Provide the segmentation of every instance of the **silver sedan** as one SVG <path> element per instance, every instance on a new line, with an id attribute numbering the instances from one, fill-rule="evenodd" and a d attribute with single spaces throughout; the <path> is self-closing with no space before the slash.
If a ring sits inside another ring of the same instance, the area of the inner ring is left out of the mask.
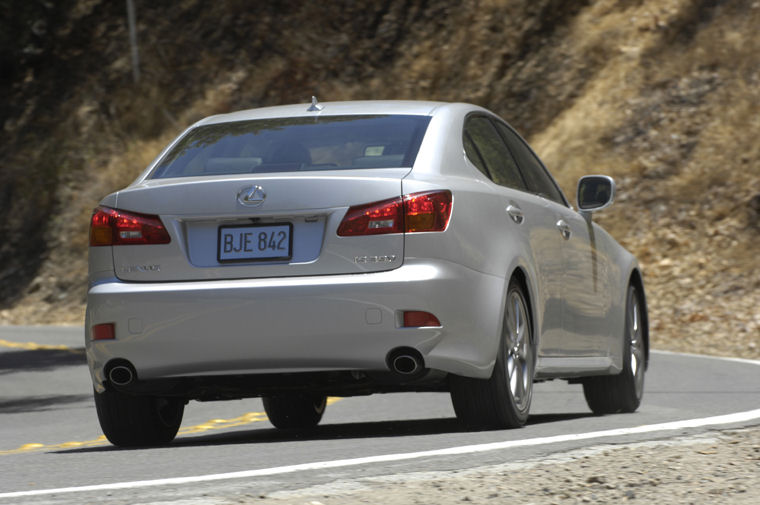
<path id="1" fill-rule="evenodd" d="M 576 211 L 532 149 L 506 122 L 484 108 L 460 103 L 386 101 L 317 103 L 272 107 L 208 117 L 188 128 L 128 187 L 105 197 L 93 213 L 90 231 L 89 283 L 85 339 L 100 424 L 109 441 L 120 446 L 165 444 L 175 438 L 187 401 L 262 397 L 270 422 L 281 429 L 308 429 L 320 422 L 328 397 L 406 391 L 449 391 L 458 418 L 474 429 L 518 427 L 527 422 L 535 380 L 564 379 L 582 383 L 589 406 L 595 413 L 633 412 L 640 404 L 648 358 L 648 324 L 642 276 L 635 258 L 591 219 L 591 213 L 611 204 L 616 190 L 612 178 L 588 175 L 579 181 Z"/>

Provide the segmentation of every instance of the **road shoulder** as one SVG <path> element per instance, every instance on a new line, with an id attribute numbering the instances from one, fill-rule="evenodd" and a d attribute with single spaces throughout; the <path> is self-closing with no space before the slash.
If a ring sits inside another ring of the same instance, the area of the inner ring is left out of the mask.
<path id="1" fill-rule="evenodd" d="M 560 503 L 615 503 L 635 500 L 641 503 L 674 503 L 713 504 L 717 501 L 735 504 L 754 504 L 760 502 L 760 426 L 744 429 L 715 431 L 694 436 L 621 445 L 601 445 L 559 454 L 552 457 L 458 471 L 413 473 L 340 481 L 299 490 L 278 492 L 244 502 L 265 505 L 332 505 L 381 502 L 390 505 L 418 503 L 435 503 L 441 505 L 468 503 L 488 503 L 508 499 L 512 502 L 541 504 Z"/>

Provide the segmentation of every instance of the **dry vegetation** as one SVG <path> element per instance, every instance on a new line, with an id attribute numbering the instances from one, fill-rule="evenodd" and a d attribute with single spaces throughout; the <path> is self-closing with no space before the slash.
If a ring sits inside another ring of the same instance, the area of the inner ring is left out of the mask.
<path id="1" fill-rule="evenodd" d="M 751 0 L 601 0 L 596 2 L 532 1 L 388 1 L 386 6 L 373 2 L 204 2 L 189 0 L 168 7 L 137 1 L 143 80 L 132 84 L 124 3 L 83 0 L 27 9 L 3 41 L 6 75 L 0 83 L 8 102 L 1 108 L 5 139 L 0 149 L 0 233 L 0 323 L 82 322 L 85 290 L 87 225 L 90 211 L 102 196 L 130 182 L 181 128 L 204 115 L 270 104 L 304 102 L 314 93 L 323 100 L 411 98 L 474 102 L 501 114 L 529 139 L 572 198 L 577 177 L 587 172 L 613 175 L 619 183 L 618 204 L 597 217 L 606 228 L 638 256 L 645 268 L 655 348 L 760 358 L 760 59 L 760 2 Z"/>

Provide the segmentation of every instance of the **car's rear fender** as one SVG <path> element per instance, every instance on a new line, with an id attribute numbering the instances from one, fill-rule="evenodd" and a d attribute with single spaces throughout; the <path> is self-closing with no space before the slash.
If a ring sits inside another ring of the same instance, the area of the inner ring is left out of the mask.
<path id="1" fill-rule="evenodd" d="M 476 376 L 483 378 L 490 376 L 495 360 L 503 324 L 507 293 L 510 282 L 515 275 L 523 280 L 530 302 L 534 335 L 538 338 L 541 325 L 539 305 L 540 288 L 537 283 L 538 275 L 530 260 L 532 255 L 528 245 L 522 240 L 505 212 L 498 212 L 503 209 L 501 195 L 489 193 L 487 185 L 480 181 L 450 175 L 443 177 L 424 172 L 419 174 L 414 171 L 402 181 L 403 193 L 443 189 L 450 189 L 453 195 L 453 207 L 449 227 L 443 232 L 405 234 L 405 261 L 426 260 L 440 260 L 453 262 L 474 271 L 480 272 L 493 279 L 499 279 L 498 297 L 491 300 L 483 316 L 490 319 L 489 325 L 492 329 L 488 335 L 483 335 L 484 341 L 475 343 L 489 356 L 493 357 L 486 368 L 480 370 Z M 461 335 L 466 342 L 468 335 Z"/>

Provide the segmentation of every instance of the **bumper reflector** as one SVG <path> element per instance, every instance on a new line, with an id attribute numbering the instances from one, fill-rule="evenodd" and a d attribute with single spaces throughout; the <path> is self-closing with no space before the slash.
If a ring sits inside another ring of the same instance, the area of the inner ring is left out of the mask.
<path id="1" fill-rule="evenodd" d="M 110 340 L 115 339 L 115 323 L 105 323 L 103 324 L 92 325 L 92 340 Z"/>
<path id="2" fill-rule="evenodd" d="M 440 327 L 441 324 L 437 317 L 428 312 L 420 311 L 403 311 L 403 327 Z"/>

